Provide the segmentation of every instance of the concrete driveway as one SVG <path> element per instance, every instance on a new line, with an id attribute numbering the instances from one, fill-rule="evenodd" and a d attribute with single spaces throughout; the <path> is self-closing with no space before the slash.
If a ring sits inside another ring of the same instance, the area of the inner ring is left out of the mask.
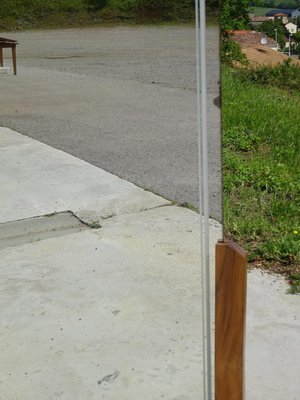
<path id="1" fill-rule="evenodd" d="M 83 161 L 15 132 L 0 127 L 0 289 L 0 349 L 1 353 L 0 374 L 0 400 L 86 400 L 141 400 L 202 400 L 201 280 L 199 242 L 199 215 L 191 210 L 173 205 L 161 198 Z M 299 400 L 300 297 L 287 294 L 287 285 L 282 278 L 264 275 L 258 270 L 248 273 L 248 302 L 246 348 L 246 400 Z M 213 265 L 214 245 L 221 235 L 221 225 L 211 219 L 210 224 L 211 261 Z"/>

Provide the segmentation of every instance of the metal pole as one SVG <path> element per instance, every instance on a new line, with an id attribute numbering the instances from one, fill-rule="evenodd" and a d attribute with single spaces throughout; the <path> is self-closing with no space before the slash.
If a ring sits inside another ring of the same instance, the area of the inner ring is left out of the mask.
<path id="1" fill-rule="evenodd" d="M 207 88 L 206 65 L 206 9 L 205 0 L 195 0 L 196 22 L 197 68 L 198 128 L 199 177 L 199 203 L 201 260 L 202 282 L 202 300 L 203 348 L 203 400 L 213 400 L 212 367 L 212 361 L 211 348 L 212 344 L 211 333 L 211 309 L 210 297 L 211 293 L 210 286 L 210 268 L 209 245 L 209 221 L 208 198 L 208 165 L 207 124 Z"/>

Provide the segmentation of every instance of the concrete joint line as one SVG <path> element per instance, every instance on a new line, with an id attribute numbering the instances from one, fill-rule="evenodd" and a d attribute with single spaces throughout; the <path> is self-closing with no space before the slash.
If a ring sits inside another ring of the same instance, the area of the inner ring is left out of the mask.
<path id="1" fill-rule="evenodd" d="M 85 223 L 78 218 L 73 212 L 69 211 L 55 213 L 13 221 L 2 223 L 0 225 L 0 250 L 6 247 L 16 246 L 22 244 L 29 243 L 55 237 L 62 236 L 67 234 L 81 231 L 88 228 L 98 228 L 102 227 L 98 223 L 90 224 Z"/>

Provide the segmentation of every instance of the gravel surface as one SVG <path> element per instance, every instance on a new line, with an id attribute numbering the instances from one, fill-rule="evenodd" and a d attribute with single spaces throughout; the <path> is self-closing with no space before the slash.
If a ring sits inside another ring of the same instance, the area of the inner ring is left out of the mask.
<path id="1" fill-rule="evenodd" d="M 1 107 L 0 124 L 13 129 L 72 154 L 134 183 L 177 202 L 198 205 L 198 171 L 196 97 L 195 35 L 193 27 L 117 27 L 113 28 L 102 28 L 34 31 L 0 34 L 19 41 L 17 52 L 18 76 L 0 75 L 0 86 L 3 102 Z M 212 102 L 218 94 L 219 66 L 218 61 L 218 33 L 216 28 L 209 27 L 207 31 L 209 128 L 209 159 L 210 213 L 213 218 L 221 220 L 221 210 L 219 110 Z M 5 65 L 10 65 L 10 55 L 8 51 L 5 55 Z"/>

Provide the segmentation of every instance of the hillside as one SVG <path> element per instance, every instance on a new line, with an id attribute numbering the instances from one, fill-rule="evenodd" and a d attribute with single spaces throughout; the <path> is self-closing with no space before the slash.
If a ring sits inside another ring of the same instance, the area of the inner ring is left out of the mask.
<path id="1" fill-rule="evenodd" d="M 259 7 L 274 8 L 288 9 L 297 8 L 297 0 L 284 0 L 286 1 L 280 0 L 269 0 L 264 1 L 258 0 L 252 0 L 254 1 L 249 1 L 249 6 Z"/>
<path id="2" fill-rule="evenodd" d="M 46 27 L 55 27 L 99 24 L 109 22 L 141 22 L 164 21 L 191 21 L 194 17 L 194 0 L 153 0 L 145 2 L 144 0 L 25 0 L 21 1 L 17 0 L 1 0 L 0 5 L 0 30 Z M 214 4 L 214 0 L 210 0 L 210 4 Z"/>

